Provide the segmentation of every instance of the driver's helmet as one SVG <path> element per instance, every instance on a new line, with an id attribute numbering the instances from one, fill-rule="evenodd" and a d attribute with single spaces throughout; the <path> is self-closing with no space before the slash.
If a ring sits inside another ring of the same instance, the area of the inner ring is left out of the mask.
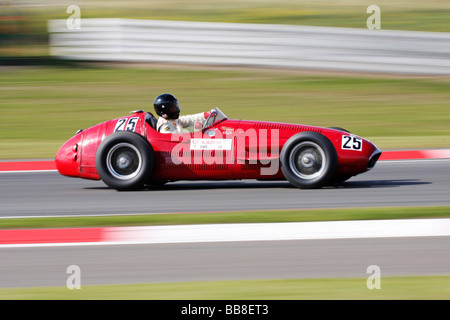
<path id="1" fill-rule="evenodd" d="M 173 95 L 165 93 L 158 96 L 154 101 L 154 108 L 157 115 L 166 119 L 170 119 L 174 120 L 179 118 L 181 108 L 177 99 Z"/>

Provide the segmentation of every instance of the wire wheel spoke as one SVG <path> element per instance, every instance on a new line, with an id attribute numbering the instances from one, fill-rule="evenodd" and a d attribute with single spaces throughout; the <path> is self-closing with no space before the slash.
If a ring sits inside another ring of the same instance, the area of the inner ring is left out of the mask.
<path id="1" fill-rule="evenodd" d="M 111 148 L 108 153 L 106 158 L 106 162 L 108 170 L 115 178 L 122 180 L 126 180 L 134 178 L 139 172 L 142 166 L 142 159 L 140 153 L 137 148 L 133 145 L 128 143 L 119 143 Z"/>
<path id="2" fill-rule="evenodd" d="M 297 145 L 292 151 L 289 161 L 290 166 L 295 175 L 303 179 L 308 179 L 306 180 L 314 179 L 321 176 L 324 170 L 326 162 L 325 152 L 316 144 L 312 142 L 302 142 Z"/>

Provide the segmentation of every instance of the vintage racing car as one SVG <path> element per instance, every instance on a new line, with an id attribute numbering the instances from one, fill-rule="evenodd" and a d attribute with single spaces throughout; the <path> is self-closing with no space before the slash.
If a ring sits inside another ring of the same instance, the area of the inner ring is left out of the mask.
<path id="1" fill-rule="evenodd" d="M 298 188 L 319 188 L 325 185 L 339 183 L 374 167 L 382 151 L 369 141 L 340 128 L 326 128 L 295 124 L 240 120 L 231 120 L 216 107 L 205 122 L 196 124 L 189 131 L 176 134 L 161 133 L 155 130 L 157 120 L 152 113 L 141 110 L 133 111 L 129 115 L 98 124 L 85 130 L 80 130 L 59 149 L 56 156 L 57 169 L 62 175 L 81 178 L 101 180 L 112 188 L 119 190 L 133 190 L 142 188 L 148 185 L 160 185 L 171 181 L 184 180 L 233 180 L 237 179 L 286 180 Z"/>

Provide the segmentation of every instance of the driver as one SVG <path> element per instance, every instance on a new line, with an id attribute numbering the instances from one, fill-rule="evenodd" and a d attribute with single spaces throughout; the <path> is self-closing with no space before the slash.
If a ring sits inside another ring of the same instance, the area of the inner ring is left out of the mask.
<path id="1" fill-rule="evenodd" d="M 157 123 L 156 130 L 162 133 L 182 133 L 184 128 L 192 126 L 197 122 L 200 122 L 208 118 L 210 114 L 213 110 L 207 112 L 184 116 L 180 116 L 181 107 L 177 99 L 173 95 L 165 93 L 167 94 L 162 94 L 157 97 L 154 102 L 154 108 L 157 115 L 160 116 Z"/>

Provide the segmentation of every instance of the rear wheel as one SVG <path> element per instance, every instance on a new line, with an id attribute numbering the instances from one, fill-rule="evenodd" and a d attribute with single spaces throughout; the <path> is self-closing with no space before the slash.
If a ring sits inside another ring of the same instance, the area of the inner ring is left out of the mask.
<path id="1" fill-rule="evenodd" d="M 151 175 L 154 164 L 154 159 L 153 150 L 151 146 L 145 138 L 133 132 L 118 132 L 110 135 L 101 143 L 97 151 L 96 158 L 96 165 L 97 171 L 101 179 L 109 186 L 118 190 L 133 190 L 142 188 Z"/>
<path id="2" fill-rule="evenodd" d="M 302 132 L 291 137 L 285 144 L 282 149 L 280 157 L 281 161 L 281 169 L 285 177 L 290 183 L 299 188 L 305 189 L 312 188 L 319 188 L 330 181 L 334 175 L 337 167 L 337 153 L 332 143 L 324 136 L 316 132 Z"/>

